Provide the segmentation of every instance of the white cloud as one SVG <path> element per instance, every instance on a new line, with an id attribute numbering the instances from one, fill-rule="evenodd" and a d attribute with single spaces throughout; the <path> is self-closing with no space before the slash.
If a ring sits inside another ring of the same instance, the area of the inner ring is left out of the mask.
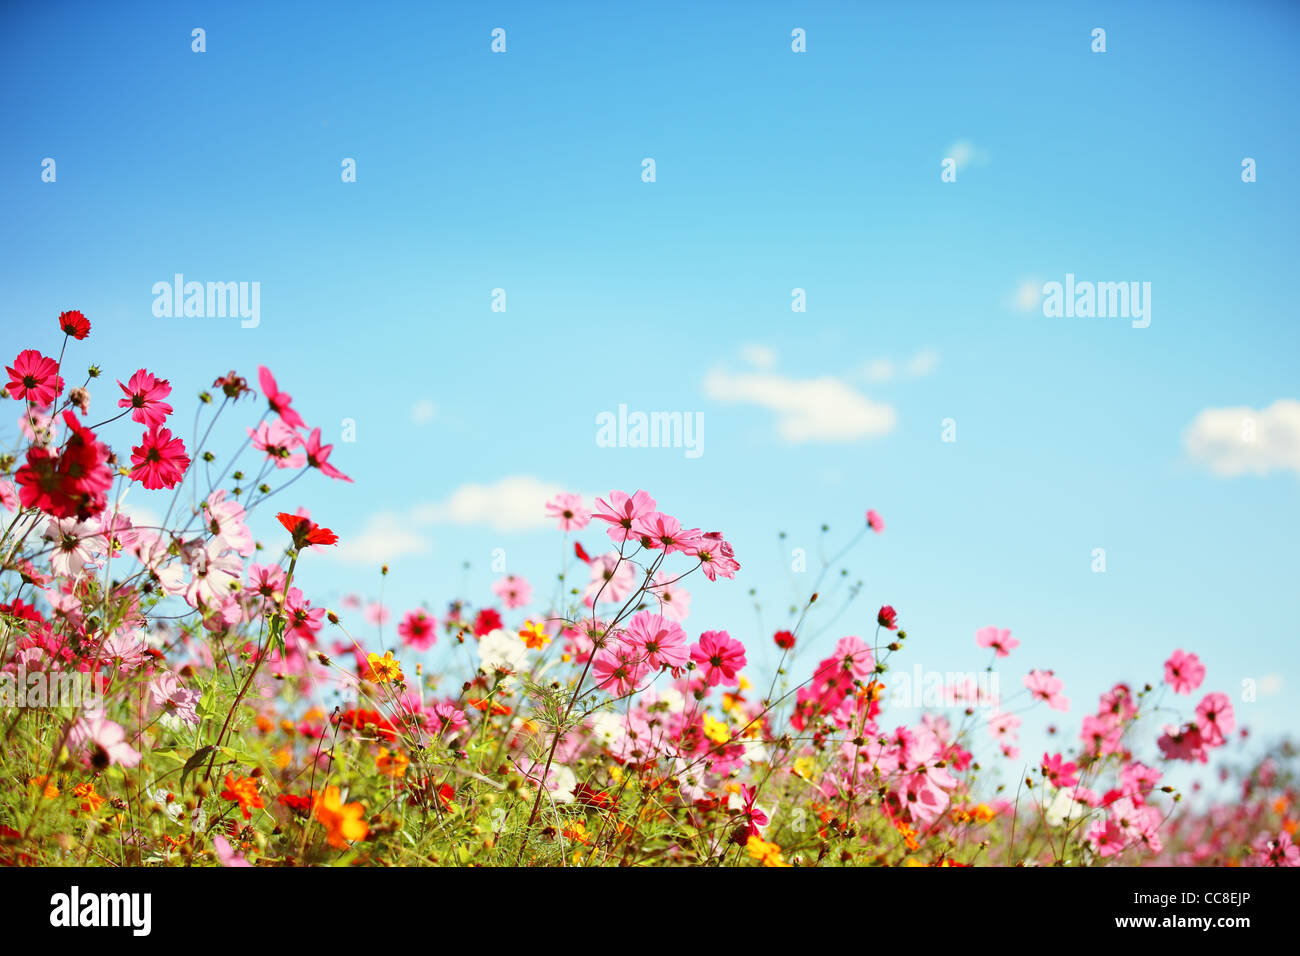
<path id="1" fill-rule="evenodd" d="M 867 382 L 874 383 L 888 382 L 900 377 L 911 378 L 925 377 L 933 372 L 938 364 L 939 356 L 935 351 L 926 349 L 916 353 L 900 365 L 887 358 L 879 358 L 868 362 L 862 369 L 862 375 Z"/>
<path id="2" fill-rule="evenodd" d="M 741 348 L 741 356 L 749 364 L 756 368 L 763 370 L 769 370 L 775 366 L 777 358 L 776 352 L 772 348 L 759 344 L 747 344 Z"/>
<path id="3" fill-rule="evenodd" d="M 888 434 L 896 425 L 896 415 L 892 406 L 871 401 L 844 381 L 830 376 L 808 379 L 796 379 L 770 373 L 733 374 L 716 368 L 705 377 L 704 390 L 709 397 L 723 402 L 755 404 L 777 413 L 777 431 L 783 439 L 793 442 L 816 441 L 849 441 Z"/>
<path id="4" fill-rule="evenodd" d="M 923 377 L 932 373 L 938 365 L 939 357 L 935 351 L 927 349 L 915 354 L 905 365 L 905 372 L 908 377 Z"/>
<path id="5" fill-rule="evenodd" d="M 893 362 L 888 359 L 876 359 L 867 363 L 863 371 L 866 380 L 873 383 L 888 382 L 894 378 L 895 370 Z"/>
<path id="6" fill-rule="evenodd" d="M 432 550 L 429 540 L 412 527 L 412 523 L 401 515 L 390 512 L 380 512 L 370 516 L 360 534 L 341 535 L 337 549 L 327 549 L 327 553 L 331 553 L 340 561 L 352 564 L 378 564 L 395 561 L 403 557 L 426 555 Z"/>
<path id="7" fill-rule="evenodd" d="M 1205 409 L 1198 414 L 1184 434 L 1184 446 L 1191 459 L 1207 467 L 1214 475 L 1232 477 L 1244 474 L 1266 475 L 1275 470 L 1300 473 L 1300 401 L 1280 398 L 1267 408 L 1257 410 L 1246 406 Z"/>
<path id="8" fill-rule="evenodd" d="M 420 524 L 443 523 L 461 525 L 485 525 L 502 532 L 528 530 L 553 526 L 555 520 L 546 516 L 545 504 L 559 492 L 569 490 L 557 484 L 526 475 L 504 477 L 491 484 L 464 483 L 441 501 L 424 504 L 415 509 L 413 517 Z"/>
<path id="9" fill-rule="evenodd" d="M 1038 310 L 1041 306 L 1043 281 L 1035 277 L 1027 277 L 1022 279 L 1008 298 L 1008 305 L 1017 311 L 1028 313 Z"/>
<path id="10" fill-rule="evenodd" d="M 1283 686 L 1284 680 L 1280 674 L 1271 673 L 1260 678 L 1257 684 L 1257 694 L 1261 697 L 1265 697 L 1274 696 L 1281 692 Z"/>
<path id="11" fill-rule="evenodd" d="M 952 144 L 945 153 L 945 158 L 951 158 L 955 160 L 956 167 L 960 170 L 972 165 L 987 165 L 991 160 L 991 154 L 986 150 L 977 146 L 968 140 L 963 139 Z"/>
<path id="12" fill-rule="evenodd" d="M 437 411 L 436 405 L 430 399 L 421 399 L 413 404 L 410 413 L 410 418 L 412 423 L 418 425 L 428 425 L 434 418 Z"/>

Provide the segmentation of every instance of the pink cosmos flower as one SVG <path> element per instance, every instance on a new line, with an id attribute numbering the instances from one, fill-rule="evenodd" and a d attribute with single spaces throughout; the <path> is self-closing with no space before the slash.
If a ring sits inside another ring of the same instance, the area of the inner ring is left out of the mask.
<path id="1" fill-rule="evenodd" d="M 1079 781 L 1077 773 L 1078 767 L 1074 762 L 1066 762 L 1060 752 L 1054 755 L 1044 754 L 1041 766 L 1042 773 L 1045 779 L 1053 785 L 1059 788 L 1067 788 L 1074 787 Z"/>
<path id="2" fill-rule="evenodd" d="M 842 674 L 852 679 L 866 679 L 873 671 L 875 664 L 872 648 L 855 635 L 848 635 L 839 640 L 832 655 L 820 663 L 814 674 L 816 682 L 830 681 Z"/>
<path id="3" fill-rule="evenodd" d="M 126 397 L 118 400 L 118 408 L 132 408 L 131 419 L 149 428 L 163 425 L 173 410 L 172 406 L 163 401 L 171 393 L 171 386 L 167 380 L 157 378 L 144 369 L 140 369 L 131 376 L 128 384 L 123 384 L 119 379 L 118 383 Z"/>
<path id="4" fill-rule="evenodd" d="M 130 474 L 131 481 L 141 481 L 145 488 L 153 490 L 174 487 L 181 481 L 190 462 L 182 439 L 173 436 L 169 429 L 154 425 L 143 435 L 141 445 L 133 447 L 131 457 L 133 468 Z"/>
<path id="5" fill-rule="evenodd" d="M 1167 759 L 1204 763 L 1208 762 L 1207 746 L 1197 725 L 1189 722 L 1180 729 L 1166 726 L 1163 734 L 1157 739 L 1157 744 L 1163 756 Z"/>
<path id="6" fill-rule="evenodd" d="M 587 527 L 593 515 L 583 507 L 581 495 L 570 493 L 560 493 L 550 502 L 546 504 L 548 516 L 559 520 L 559 529 L 563 531 L 580 530 Z"/>
<path id="7" fill-rule="evenodd" d="M 306 428 L 306 424 L 299 414 L 291 406 L 292 396 L 279 390 L 275 379 L 269 369 L 264 366 L 259 366 L 258 372 L 261 389 L 269 404 L 272 411 L 276 413 L 284 424 L 290 428 Z"/>
<path id="8" fill-rule="evenodd" d="M 885 526 L 882 518 L 879 513 L 873 509 L 869 509 L 866 513 L 866 520 L 867 524 L 875 533 L 879 533 L 883 532 Z"/>
<path id="9" fill-rule="evenodd" d="M 595 600 L 611 603 L 620 603 L 626 599 L 636 585 L 636 573 L 635 566 L 625 559 L 621 559 L 618 553 L 612 551 L 593 559 L 588 563 L 590 580 L 582 595 L 583 602 L 590 608 Z"/>
<path id="10" fill-rule="evenodd" d="M 58 374 L 58 364 L 54 359 L 44 356 L 36 350 L 30 349 L 20 352 L 14 361 L 14 366 L 6 366 L 10 379 L 6 387 L 11 397 L 20 400 L 25 400 L 40 408 L 52 405 L 64 386 L 64 381 Z"/>
<path id="11" fill-rule="evenodd" d="M 468 724 L 465 713 L 451 702 L 441 702 L 433 705 L 430 712 L 434 722 L 434 735 L 447 739 L 454 736 L 467 728 Z"/>
<path id="12" fill-rule="evenodd" d="M 431 616 L 421 609 L 415 609 L 406 614 L 398 627 L 398 633 L 403 643 L 407 646 L 420 651 L 426 650 L 434 644 L 437 639 L 435 618 Z"/>
<path id="13" fill-rule="evenodd" d="M 351 483 L 354 480 L 327 462 L 334 446 L 321 444 L 321 428 L 315 428 L 310 433 L 304 444 L 307 465 L 320 470 L 326 477 Z"/>
<path id="14" fill-rule="evenodd" d="M 366 621 L 371 624 L 377 626 L 381 626 L 387 623 L 391 617 L 391 612 L 386 606 L 379 602 L 370 602 L 366 607 L 363 613 Z"/>
<path id="15" fill-rule="evenodd" d="M 1176 649 L 1165 663 L 1165 682 L 1173 688 L 1175 693 L 1188 695 L 1201 686 L 1206 675 L 1206 669 L 1196 654 Z"/>
<path id="16" fill-rule="evenodd" d="M 639 536 L 632 530 L 635 522 L 655 511 L 656 503 L 646 492 L 638 490 L 634 495 L 630 496 L 620 491 L 611 491 L 608 502 L 598 498 L 596 502 L 598 510 L 591 517 L 610 523 L 608 534 L 616 544 Z"/>
<path id="17" fill-rule="evenodd" d="M 91 764 L 100 767 L 116 764 L 129 768 L 138 766 L 142 755 L 132 747 L 122 726 L 107 718 L 101 710 L 88 708 L 85 713 L 76 723 L 70 732 L 69 739 L 74 748 L 88 748 Z"/>
<path id="18" fill-rule="evenodd" d="M 249 579 L 246 590 L 257 594 L 262 603 L 263 612 L 276 608 L 283 599 L 286 580 L 286 572 L 277 565 L 266 565 L 255 563 L 249 567 Z"/>
<path id="19" fill-rule="evenodd" d="M 291 635 L 313 644 L 322 627 L 325 614 L 325 608 L 312 608 L 310 600 L 306 600 L 300 589 L 291 587 L 286 596 L 285 605 L 288 621 L 285 635 Z"/>
<path id="20" fill-rule="evenodd" d="M 507 609 L 514 609 L 528 604 L 531 599 L 531 585 L 524 579 L 514 575 L 508 575 L 493 584 L 493 590 Z"/>
<path id="21" fill-rule="evenodd" d="M 1262 834 L 1253 841 L 1252 848 L 1255 854 L 1254 863 L 1258 866 L 1285 867 L 1300 867 L 1300 848 L 1295 845 L 1290 834 L 1285 830 L 1281 830 L 1275 838 L 1266 833 Z"/>
<path id="22" fill-rule="evenodd" d="M 0 479 L 0 506 L 6 510 L 12 512 L 18 512 L 20 505 L 19 498 L 17 490 L 12 481 L 5 479 Z"/>
<path id="23" fill-rule="evenodd" d="M 637 518 L 633 524 L 633 530 L 641 539 L 643 546 L 650 549 L 663 549 L 667 555 L 677 551 L 687 553 L 694 553 L 698 545 L 702 543 L 702 535 L 698 529 L 683 530 L 679 521 L 670 515 L 655 511 Z"/>
<path id="24" fill-rule="evenodd" d="M 742 784 L 740 793 L 731 795 L 729 805 L 735 809 L 739 809 L 742 817 L 747 826 L 747 836 L 760 836 L 762 827 L 766 826 L 770 819 L 766 811 L 756 804 L 757 796 L 756 788 L 747 784 Z"/>
<path id="25" fill-rule="evenodd" d="M 1033 670 L 1025 677 L 1023 682 L 1025 687 L 1030 690 L 1032 698 L 1045 701 L 1052 709 L 1063 711 L 1068 710 L 1069 704 L 1068 699 L 1061 694 L 1063 687 L 1063 682 L 1050 671 Z"/>
<path id="26" fill-rule="evenodd" d="M 737 672 L 747 664 L 744 646 L 740 641 L 731 639 L 727 631 L 705 631 L 701 635 L 698 643 L 691 647 L 691 658 L 703 671 L 703 678 L 708 686 L 715 686 L 725 681 L 728 687 L 736 684 Z"/>
<path id="27" fill-rule="evenodd" d="M 1235 719 L 1233 709 L 1227 694 L 1216 692 L 1206 695 L 1197 707 L 1197 727 L 1207 746 L 1212 747 L 1223 746 L 1226 742 L 1226 735 L 1235 728 Z"/>
<path id="28" fill-rule="evenodd" d="M 1020 717 L 1010 712 L 997 712 L 990 716 L 988 720 L 989 729 L 993 737 L 997 740 L 1005 756 L 1013 759 L 1019 752 L 1015 745 L 1018 738 L 1016 732 L 1022 722 Z"/>
<path id="29" fill-rule="evenodd" d="M 661 571 L 654 576 L 654 584 L 648 588 L 649 593 L 655 597 L 659 603 L 659 613 L 669 619 L 680 623 L 688 616 L 691 598 L 690 593 L 673 578 Z"/>
<path id="30" fill-rule="evenodd" d="M 94 567 L 97 559 L 108 552 L 108 540 L 102 535 L 100 522 L 94 520 L 83 522 L 72 519 L 61 519 L 49 518 L 42 536 L 53 543 L 50 560 L 52 570 L 61 577 L 78 578 L 87 566 Z"/>
<path id="31" fill-rule="evenodd" d="M 226 489 L 218 489 L 210 494 L 206 500 L 206 523 L 208 531 L 213 535 L 213 541 L 223 549 L 233 550 L 245 557 L 251 556 L 255 550 L 255 542 L 251 532 L 244 522 L 245 510 L 234 497 L 228 500 Z"/>
<path id="32" fill-rule="evenodd" d="M 624 638 L 625 643 L 636 651 L 651 668 L 671 668 L 675 672 L 686 665 L 690 657 L 687 635 L 678 624 L 662 616 L 642 610 L 632 618 L 628 624 Z"/>
<path id="33" fill-rule="evenodd" d="M 229 842 L 223 835 L 218 834 L 213 837 L 213 844 L 218 860 L 223 867 L 240 868 L 253 866 L 245 857 L 234 851 Z"/>
<path id="34" fill-rule="evenodd" d="M 603 649 L 597 652 L 592 662 L 592 673 L 597 686 L 619 696 L 625 696 L 635 691 L 639 682 L 648 669 L 632 648 L 621 645 Z"/>
<path id="35" fill-rule="evenodd" d="M 282 420 L 276 420 L 272 422 L 261 421 L 256 429 L 247 429 L 254 447 L 264 452 L 270 460 L 274 461 L 277 468 L 299 468 L 306 464 L 306 455 L 293 451 L 304 443 L 302 437 Z"/>
<path id="36" fill-rule="evenodd" d="M 174 725 L 183 724 L 193 727 L 200 723 L 196 708 L 201 696 L 199 691 L 184 688 L 175 674 L 170 671 L 163 670 L 159 672 L 149 684 L 149 692 L 154 706 L 164 710 Z"/>
<path id="37" fill-rule="evenodd" d="M 709 532 L 703 534 L 690 553 L 701 561 L 701 570 L 710 581 L 716 581 L 719 576 L 734 580 L 735 573 L 740 569 L 740 564 L 735 560 L 732 546 L 724 540 L 720 532 Z"/>
<path id="38" fill-rule="evenodd" d="M 185 592 L 185 600 L 193 607 L 217 608 L 224 605 L 227 597 L 238 587 L 243 567 L 242 562 L 237 556 L 228 554 L 218 545 L 211 542 L 205 545 L 196 545 L 185 550 L 192 578 Z"/>
<path id="39" fill-rule="evenodd" d="M 997 657 L 1007 657 L 1013 649 L 1019 646 L 1020 642 L 1012 636 L 1010 629 L 1001 629 L 991 626 L 978 629 L 975 636 L 977 646 L 984 648 L 995 648 Z"/>

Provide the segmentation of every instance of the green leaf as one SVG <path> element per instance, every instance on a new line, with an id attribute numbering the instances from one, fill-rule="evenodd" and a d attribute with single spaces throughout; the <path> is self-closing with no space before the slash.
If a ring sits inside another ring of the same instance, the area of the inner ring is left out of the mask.
<path id="1" fill-rule="evenodd" d="M 187 777 L 190 773 L 202 765 L 215 748 L 214 745 L 208 745 L 194 752 L 194 753 L 185 763 L 182 772 L 180 785 L 183 791 Z"/>

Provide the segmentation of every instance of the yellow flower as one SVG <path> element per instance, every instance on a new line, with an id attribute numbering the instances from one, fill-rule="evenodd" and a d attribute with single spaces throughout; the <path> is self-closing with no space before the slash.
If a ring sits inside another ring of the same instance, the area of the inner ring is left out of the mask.
<path id="1" fill-rule="evenodd" d="M 385 683 L 403 680 L 400 663 L 394 659 L 392 651 L 387 651 L 382 658 L 373 652 L 368 655 L 368 668 L 365 679 L 374 683 Z"/>
<path id="2" fill-rule="evenodd" d="M 377 767 L 381 773 L 394 778 L 404 776 L 410 761 L 406 754 L 400 750 L 391 752 L 386 748 L 381 747 L 376 760 Z"/>
<path id="3" fill-rule="evenodd" d="M 363 804 L 356 802 L 342 805 L 339 787 L 331 786 L 325 788 L 324 794 L 316 800 L 313 810 L 315 817 L 326 827 L 328 843 L 337 848 L 346 848 L 349 841 L 365 839 L 369 831 L 367 823 L 362 819 L 364 812 Z"/>
<path id="4" fill-rule="evenodd" d="M 814 776 L 816 767 L 815 760 L 811 757 L 807 756 L 803 756 L 796 759 L 793 764 L 793 772 L 798 776 L 807 781 L 811 782 Z"/>
<path id="5" fill-rule="evenodd" d="M 977 823 L 986 823 L 994 819 L 997 814 L 987 804 L 981 803 L 974 808 L 973 817 Z"/>
<path id="6" fill-rule="evenodd" d="M 293 758 L 291 751 L 287 746 L 276 751 L 273 755 L 273 759 L 277 767 L 283 770 L 290 766 Z"/>
<path id="7" fill-rule="evenodd" d="M 534 622 L 529 620 L 525 622 L 524 629 L 520 630 L 518 635 L 529 649 L 540 649 L 545 647 L 549 644 L 551 639 L 545 632 L 544 622 Z"/>
<path id="8" fill-rule="evenodd" d="M 789 867 L 790 863 L 784 862 L 779 845 L 765 841 L 757 835 L 752 835 L 747 839 L 746 848 L 751 857 L 762 862 L 762 866 L 777 867 Z"/>
<path id="9" fill-rule="evenodd" d="M 918 860 L 914 857 L 908 857 L 904 862 L 903 866 L 910 867 L 926 867 L 925 863 Z"/>
<path id="10" fill-rule="evenodd" d="M 716 743 L 722 744 L 728 742 L 731 738 L 731 734 L 726 724 L 713 718 L 706 713 L 703 717 L 703 725 L 705 734 L 708 738 Z"/>
<path id="11" fill-rule="evenodd" d="M 895 826 L 903 837 L 905 844 L 909 850 L 915 851 L 920 849 L 920 844 L 916 838 L 915 831 L 907 824 L 900 821 L 896 821 Z"/>

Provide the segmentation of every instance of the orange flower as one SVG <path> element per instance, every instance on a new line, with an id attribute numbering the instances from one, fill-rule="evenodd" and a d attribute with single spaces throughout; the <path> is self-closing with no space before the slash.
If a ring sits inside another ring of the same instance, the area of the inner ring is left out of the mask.
<path id="1" fill-rule="evenodd" d="M 517 633 L 529 649 L 541 649 L 550 643 L 550 637 L 545 633 L 544 622 L 525 621 L 525 627 Z"/>
<path id="2" fill-rule="evenodd" d="M 44 787 L 43 797 L 47 799 L 52 799 L 57 798 L 60 794 L 59 788 L 54 784 L 48 782 L 49 778 L 45 775 L 40 775 L 29 779 L 29 784 L 35 787 Z"/>
<path id="3" fill-rule="evenodd" d="M 251 809 L 265 807 L 259 791 L 257 782 L 253 777 L 236 778 L 232 773 L 228 773 L 225 778 L 223 790 L 220 795 L 224 799 L 238 802 L 243 815 L 246 820 L 251 818 Z"/>
<path id="4" fill-rule="evenodd" d="M 98 795 L 92 782 L 85 782 L 74 787 L 73 794 L 82 800 L 81 809 L 87 812 L 93 812 L 106 802 L 104 797 Z"/>
<path id="5" fill-rule="evenodd" d="M 376 765 L 380 772 L 387 776 L 395 778 L 403 776 L 406 772 L 410 761 L 406 754 L 399 750 L 390 752 L 387 748 L 381 747 L 376 760 Z"/>
<path id="6" fill-rule="evenodd" d="M 316 800 L 313 809 L 314 817 L 326 827 L 328 843 L 337 848 L 346 848 L 349 842 L 364 839 L 369 832 L 367 823 L 362 819 L 365 810 L 360 802 L 341 804 L 341 793 L 338 787 L 331 786 L 325 788 L 324 794 Z"/>
<path id="7" fill-rule="evenodd" d="M 747 841 L 746 848 L 751 857 L 762 862 L 764 867 L 789 867 L 790 863 L 784 862 L 779 845 L 765 841 L 757 835 L 750 835 Z"/>
<path id="8" fill-rule="evenodd" d="M 363 679 L 375 683 L 385 683 L 404 680 L 399 662 L 394 659 L 392 651 L 386 651 L 383 657 L 373 653 L 368 654 L 368 667 Z"/>
<path id="9" fill-rule="evenodd" d="M 490 709 L 491 714 L 496 715 L 510 714 L 510 708 L 505 705 L 487 698 L 481 698 L 468 700 L 469 705 L 480 711 L 486 712 Z"/>

